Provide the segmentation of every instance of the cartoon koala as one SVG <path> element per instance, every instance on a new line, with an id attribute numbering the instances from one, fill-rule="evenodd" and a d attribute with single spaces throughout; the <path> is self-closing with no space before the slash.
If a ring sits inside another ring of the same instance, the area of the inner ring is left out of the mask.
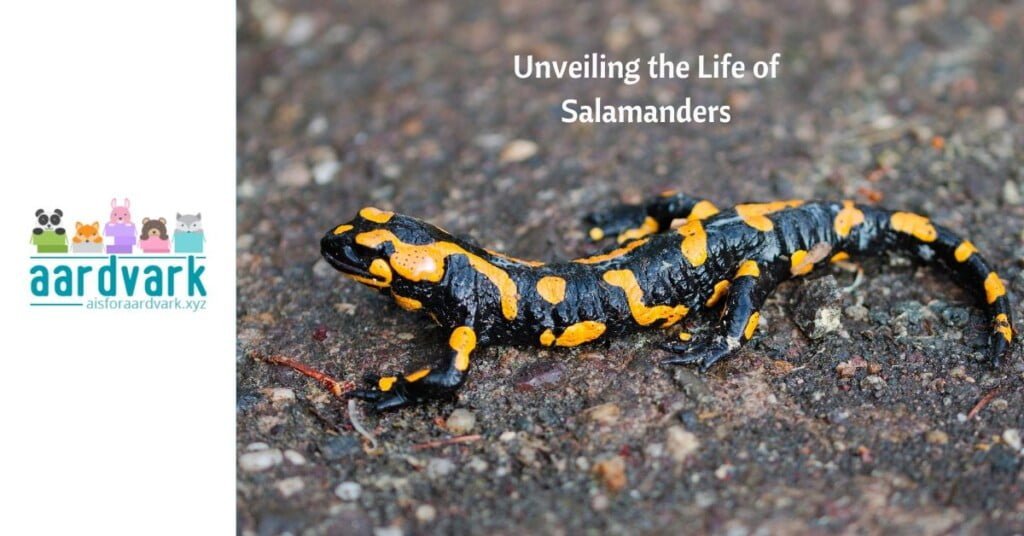
<path id="1" fill-rule="evenodd" d="M 76 235 L 72 238 L 71 249 L 72 253 L 103 253 L 103 239 L 100 233 L 100 226 L 98 221 L 91 224 L 85 224 L 82 222 L 76 222 Z"/>
<path id="2" fill-rule="evenodd" d="M 202 253 L 205 239 L 200 212 L 193 215 L 176 213 L 176 226 L 174 236 L 175 253 Z"/>
<path id="3" fill-rule="evenodd" d="M 144 253 L 170 253 L 170 243 L 166 225 L 166 220 L 162 218 L 155 219 L 143 218 L 141 235 L 139 239 L 139 245 Z"/>
<path id="4" fill-rule="evenodd" d="M 35 214 L 38 226 L 33 229 L 33 233 L 30 239 L 30 244 L 36 246 L 38 253 L 68 253 L 68 238 L 65 230 L 60 224 L 64 214 L 59 208 L 48 214 L 44 209 L 38 209 Z"/>

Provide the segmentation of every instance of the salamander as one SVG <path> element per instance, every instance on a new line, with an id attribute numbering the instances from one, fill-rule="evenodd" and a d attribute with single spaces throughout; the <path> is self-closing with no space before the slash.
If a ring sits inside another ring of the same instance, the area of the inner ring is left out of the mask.
<path id="1" fill-rule="evenodd" d="M 345 275 L 392 298 L 402 309 L 426 314 L 448 334 L 442 361 L 405 374 L 367 376 L 365 389 L 334 389 L 336 393 L 364 400 L 383 410 L 452 396 L 463 384 L 480 347 L 500 344 L 572 347 L 649 328 L 669 328 L 697 311 L 718 307 L 721 319 L 708 336 L 690 341 L 686 332 L 662 346 L 671 356 L 661 362 L 666 365 L 696 365 L 703 371 L 732 354 L 756 334 L 764 300 L 781 281 L 805 275 L 829 263 L 894 250 L 945 268 L 972 293 L 978 294 L 992 325 L 986 355 L 993 366 L 1000 366 L 1014 344 L 1010 301 L 1001 279 L 970 242 L 924 216 L 908 211 L 893 211 L 848 201 L 783 201 L 741 204 L 721 210 L 710 201 L 669 190 L 639 205 L 619 205 L 586 216 L 591 240 L 615 239 L 615 244 L 602 253 L 564 262 L 546 263 L 519 259 L 484 248 L 418 219 L 368 206 L 349 222 L 331 228 L 319 242 L 325 261 Z M 299 371 L 328 383 L 337 381 L 301 365 Z"/>

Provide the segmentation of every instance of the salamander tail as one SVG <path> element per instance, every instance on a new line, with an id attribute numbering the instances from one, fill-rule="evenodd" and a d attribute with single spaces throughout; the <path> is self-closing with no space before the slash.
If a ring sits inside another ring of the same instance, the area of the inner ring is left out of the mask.
<path id="1" fill-rule="evenodd" d="M 891 249 L 904 251 L 928 263 L 942 266 L 951 272 L 955 280 L 973 295 L 978 296 L 990 319 L 991 325 L 988 346 L 988 356 L 994 366 L 1000 366 L 1010 353 L 1015 337 L 1015 332 L 1012 326 L 1010 302 L 1003 282 L 970 241 L 965 240 L 951 230 L 933 223 L 926 217 L 908 212 L 894 212 L 865 208 L 864 212 L 869 215 L 863 231 L 853 236 L 852 250 L 878 250 Z"/>

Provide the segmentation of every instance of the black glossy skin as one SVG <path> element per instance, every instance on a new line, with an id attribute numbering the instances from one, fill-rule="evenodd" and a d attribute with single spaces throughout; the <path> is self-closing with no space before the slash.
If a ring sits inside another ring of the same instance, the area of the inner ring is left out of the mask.
<path id="1" fill-rule="evenodd" d="M 353 221 L 328 232 L 321 242 L 322 254 L 334 267 L 383 293 L 417 301 L 435 322 L 454 333 L 446 361 L 413 374 L 369 377 L 370 387 L 350 393 L 386 409 L 451 395 L 466 380 L 470 353 L 481 345 L 500 344 L 574 346 L 587 340 L 560 337 L 568 327 L 581 322 L 603 324 L 605 330 L 580 329 L 595 340 L 674 323 L 667 318 L 670 307 L 685 306 L 690 314 L 706 308 L 717 284 L 729 280 L 729 289 L 714 306 L 723 308 L 722 319 L 713 336 L 703 340 L 664 346 L 674 355 L 665 364 L 697 364 L 704 370 L 733 352 L 753 335 L 762 303 L 779 282 L 828 263 L 832 256 L 842 252 L 854 257 L 898 250 L 951 271 L 966 288 L 979 295 L 994 323 L 988 355 L 995 366 L 1008 354 L 1013 338 L 1009 299 L 1000 283 L 997 289 L 987 289 L 985 281 L 995 276 L 982 257 L 971 248 L 968 258 L 958 261 L 954 252 L 968 244 L 949 230 L 912 214 L 927 229 L 918 235 L 905 228 L 896 229 L 893 212 L 873 207 L 833 202 L 810 202 L 765 213 L 770 230 L 755 228 L 732 208 L 718 212 L 710 203 L 670 191 L 640 206 L 620 206 L 588 216 L 593 238 L 617 234 L 627 251 L 601 262 L 571 261 L 544 265 L 513 259 L 491 252 L 415 218 L 365 208 Z M 706 238 L 706 260 L 687 258 L 681 246 L 684 236 L 670 226 L 672 221 L 689 217 L 692 210 L 701 212 L 686 223 L 699 220 Z M 631 273 L 642 292 L 642 307 L 667 306 L 651 317 L 637 317 L 622 286 L 610 284 L 608 272 Z M 409 279 L 400 272 L 401 262 L 444 251 L 443 265 L 411 263 L 444 270 L 438 281 Z M 503 308 L 499 287 L 478 267 L 484 266 L 508 275 L 518 296 L 513 317 Z M 564 298 L 556 304 L 546 300 L 538 290 L 538 282 L 548 275 L 565 280 Z M 837 216 L 844 207 L 860 214 L 860 219 L 841 237 Z M 753 261 L 759 273 L 737 272 L 745 261 Z M 464 344 L 468 328 L 476 337 L 473 345 Z M 396 252 L 415 249 L 417 255 L 396 256 Z M 792 256 L 806 254 L 799 267 Z"/>

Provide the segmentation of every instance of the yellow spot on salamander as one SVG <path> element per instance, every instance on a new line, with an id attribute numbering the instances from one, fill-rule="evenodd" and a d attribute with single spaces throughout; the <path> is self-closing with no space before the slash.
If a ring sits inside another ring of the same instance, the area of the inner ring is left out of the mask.
<path id="1" fill-rule="evenodd" d="M 389 285 L 393 278 L 393 273 L 386 260 L 380 259 L 374 259 L 371 263 L 369 270 L 370 273 L 382 279 L 384 283 Z"/>
<path id="2" fill-rule="evenodd" d="M 594 340 L 600 337 L 606 330 L 605 324 L 595 321 L 584 321 L 568 326 L 555 341 L 556 346 L 569 347 L 577 346 Z"/>
<path id="3" fill-rule="evenodd" d="M 397 380 L 397 377 L 393 376 L 387 376 L 385 377 L 381 377 L 378 381 L 378 389 L 381 391 L 389 391 Z"/>
<path id="4" fill-rule="evenodd" d="M 588 235 L 592 241 L 598 241 L 602 240 L 605 236 L 604 232 L 601 228 L 597 227 L 592 227 L 589 231 Z"/>
<path id="5" fill-rule="evenodd" d="M 999 276 L 994 272 L 990 272 L 984 282 L 984 286 L 986 293 L 986 299 L 988 304 L 992 304 L 1000 297 L 1005 296 L 1005 288 Z"/>
<path id="6" fill-rule="evenodd" d="M 957 262 L 963 263 L 967 261 L 973 253 L 977 253 L 977 250 L 973 244 L 969 241 L 964 241 L 954 250 L 954 256 Z"/>
<path id="7" fill-rule="evenodd" d="M 566 279 L 556 276 L 545 276 L 540 279 L 537 284 L 537 292 L 543 299 L 552 304 L 556 305 L 564 300 L 566 287 Z"/>
<path id="8" fill-rule="evenodd" d="M 751 315 L 748 320 L 744 330 L 744 337 L 749 340 L 752 337 L 758 326 L 760 318 L 760 313 L 755 311 Z"/>
<path id="9" fill-rule="evenodd" d="M 657 232 L 659 230 L 659 226 L 657 222 L 653 217 L 647 216 L 641 226 L 636 228 L 626 230 L 619 234 L 616 241 L 621 244 L 629 240 L 641 238 Z"/>
<path id="10" fill-rule="evenodd" d="M 660 320 L 665 320 L 661 327 L 668 327 L 676 323 L 688 313 L 688 307 L 681 305 L 674 306 L 664 305 L 648 306 L 644 304 L 644 292 L 638 283 L 633 272 L 629 270 L 614 270 L 603 273 L 603 278 L 608 284 L 620 288 L 624 291 L 633 318 L 639 325 L 646 326 Z"/>
<path id="11" fill-rule="evenodd" d="M 1001 313 L 996 316 L 994 324 L 994 330 L 999 333 L 1005 338 L 1007 342 L 1012 342 L 1013 330 L 1005 313 Z"/>
<path id="12" fill-rule="evenodd" d="M 353 227 L 352 225 L 344 224 L 336 227 L 333 232 L 334 235 L 339 235 L 344 233 L 354 228 Z"/>
<path id="13" fill-rule="evenodd" d="M 843 208 L 837 214 L 834 220 L 834 228 L 838 236 L 845 238 L 850 234 L 852 228 L 863 223 L 865 219 L 864 213 L 860 210 L 856 208 L 854 202 L 848 200 L 843 202 Z"/>
<path id="14" fill-rule="evenodd" d="M 554 342 L 556 338 L 551 329 L 547 329 L 540 335 L 539 340 L 540 344 L 544 346 L 551 346 Z"/>
<path id="15" fill-rule="evenodd" d="M 902 233 L 911 235 L 923 242 L 934 242 L 937 238 L 937 231 L 928 218 L 917 214 L 906 212 L 894 212 L 890 218 L 890 223 L 893 229 Z"/>
<path id="16" fill-rule="evenodd" d="M 740 265 L 736 273 L 735 278 L 743 276 L 760 277 L 760 271 L 755 261 L 751 260 L 745 260 Z"/>
<path id="17" fill-rule="evenodd" d="M 360 210 L 359 215 L 361 217 L 372 222 L 384 224 L 388 222 L 394 215 L 394 213 L 390 211 L 385 211 L 372 207 L 366 207 Z"/>
<path id="18" fill-rule="evenodd" d="M 616 259 L 643 245 L 647 242 L 647 239 L 641 239 L 629 243 L 621 248 L 618 248 L 607 253 L 579 259 L 574 260 L 573 262 L 585 264 L 594 264 Z"/>
<path id="19" fill-rule="evenodd" d="M 476 348 L 477 338 L 475 333 L 472 328 L 466 326 L 462 326 L 455 329 L 450 336 L 449 343 L 450 348 L 456 352 L 454 363 L 456 370 L 461 371 L 466 371 L 469 367 L 469 361 L 471 352 Z"/>
<path id="20" fill-rule="evenodd" d="M 838 252 L 830 258 L 830 263 L 836 263 L 848 260 L 850 259 L 850 255 L 845 252 Z"/>
<path id="21" fill-rule="evenodd" d="M 416 371 L 405 376 L 405 380 L 408 382 L 415 382 L 421 379 L 429 374 L 431 370 L 430 368 L 425 368 Z"/>
<path id="22" fill-rule="evenodd" d="M 677 232 L 684 237 L 680 246 L 682 254 L 692 266 L 701 266 L 707 259 L 708 254 L 707 249 L 707 235 L 700 220 L 698 219 L 692 219 L 682 226 L 678 228 Z"/>
<path id="23" fill-rule="evenodd" d="M 791 256 L 791 274 L 795 276 L 804 275 L 812 271 L 814 267 L 814 263 L 807 258 L 808 252 L 804 250 L 796 250 Z"/>
<path id="24" fill-rule="evenodd" d="M 722 280 L 715 284 L 712 294 L 705 303 L 706 307 L 711 307 L 718 303 L 726 294 L 731 283 L 727 280 Z"/>
<path id="25" fill-rule="evenodd" d="M 775 227 L 767 215 L 784 209 L 798 207 L 804 203 L 800 200 L 789 200 L 787 201 L 778 201 L 767 203 L 741 204 L 736 206 L 735 209 L 740 218 L 748 225 L 760 231 L 766 232 L 771 230 Z"/>
<path id="26" fill-rule="evenodd" d="M 706 200 L 702 200 L 694 205 L 687 219 L 690 220 L 703 220 L 718 213 L 719 209 L 712 203 Z"/>
<path id="27" fill-rule="evenodd" d="M 440 282 L 444 275 L 444 264 L 448 256 L 462 254 L 468 259 L 470 266 L 486 277 L 498 289 L 503 316 L 510 321 L 518 314 L 518 289 L 515 282 L 506 271 L 496 266 L 485 259 L 468 251 L 453 242 L 436 242 L 422 245 L 408 244 L 402 241 L 390 231 L 385 229 L 372 230 L 356 235 L 356 243 L 368 247 L 376 247 L 385 242 L 391 242 L 395 250 L 390 259 L 390 265 L 399 276 L 413 282 L 425 281 Z"/>
<path id="28" fill-rule="evenodd" d="M 396 295 L 392 289 L 392 296 L 398 306 L 407 311 L 415 311 L 422 308 L 422 302 L 413 298 L 401 296 L 397 294 Z"/>
<path id="29" fill-rule="evenodd" d="M 680 332 L 678 338 L 679 336 L 679 340 L 686 342 L 692 340 L 692 334 L 687 332 Z"/>
<path id="30" fill-rule="evenodd" d="M 659 197 L 665 198 L 666 197 L 670 197 L 675 195 L 679 192 L 678 191 L 674 189 L 666 189 L 668 190 L 663 190 L 659 195 Z"/>

